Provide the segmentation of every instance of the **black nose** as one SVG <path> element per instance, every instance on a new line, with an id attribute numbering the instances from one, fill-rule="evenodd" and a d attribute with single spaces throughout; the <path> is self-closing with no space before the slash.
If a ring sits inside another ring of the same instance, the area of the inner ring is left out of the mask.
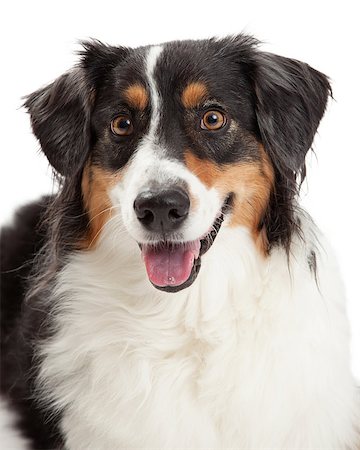
<path id="1" fill-rule="evenodd" d="M 134 207 L 137 217 L 144 227 L 149 230 L 163 233 L 172 231 L 178 228 L 186 218 L 188 214 L 190 205 L 190 200 L 187 194 L 182 189 L 167 189 L 169 190 L 145 191 L 139 194 L 135 200 Z"/>

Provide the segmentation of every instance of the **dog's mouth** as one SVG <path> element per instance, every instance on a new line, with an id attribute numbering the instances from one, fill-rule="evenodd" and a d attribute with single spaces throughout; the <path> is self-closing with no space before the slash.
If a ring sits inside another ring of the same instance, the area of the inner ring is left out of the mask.
<path id="1" fill-rule="evenodd" d="M 201 256 L 205 254 L 213 244 L 222 225 L 225 216 L 231 204 L 231 196 L 228 196 L 224 203 L 220 213 L 216 218 L 210 230 L 205 236 L 190 242 L 182 242 L 162 241 L 155 244 L 144 244 L 140 245 L 142 255 L 150 282 L 158 289 L 168 292 L 177 292 L 190 286 L 195 280 L 200 270 L 201 264 Z"/>

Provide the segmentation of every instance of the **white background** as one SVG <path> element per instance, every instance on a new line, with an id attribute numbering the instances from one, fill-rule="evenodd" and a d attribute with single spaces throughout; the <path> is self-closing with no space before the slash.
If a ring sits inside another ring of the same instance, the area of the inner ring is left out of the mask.
<path id="1" fill-rule="evenodd" d="M 308 180 L 303 187 L 302 201 L 331 241 L 338 255 L 348 293 L 348 311 L 352 326 L 353 370 L 360 379 L 360 333 L 359 258 L 360 252 L 359 207 L 359 161 L 360 98 L 359 91 L 360 78 L 359 71 L 360 48 L 358 8 L 355 1 L 261 1 L 257 0 L 235 1 L 204 0 L 198 1 L 103 1 L 31 1 L 2 2 L 1 21 L 1 122 L 0 180 L 1 186 L 1 222 L 8 221 L 15 207 L 52 189 L 51 173 L 31 133 L 27 114 L 20 108 L 22 96 L 49 82 L 72 66 L 76 59 L 74 52 L 79 49 L 78 40 L 94 37 L 110 44 L 135 46 L 175 39 L 209 37 L 215 35 L 225 35 L 245 31 L 253 34 L 265 43 L 263 49 L 305 61 L 331 77 L 335 100 L 331 102 L 315 141 L 316 158 L 311 156 Z"/>

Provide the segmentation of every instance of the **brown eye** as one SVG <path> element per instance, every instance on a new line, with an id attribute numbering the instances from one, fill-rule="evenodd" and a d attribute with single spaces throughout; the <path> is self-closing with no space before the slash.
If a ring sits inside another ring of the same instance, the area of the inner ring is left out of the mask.
<path id="1" fill-rule="evenodd" d="M 111 129 L 114 134 L 120 136 L 127 136 L 133 133 L 133 125 L 131 120 L 128 116 L 124 115 L 120 116 L 119 116 L 112 120 L 111 125 Z"/>
<path id="2" fill-rule="evenodd" d="M 201 123 L 201 128 L 204 129 L 208 130 L 213 131 L 219 130 L 220 128 L 224 127 L 227 121 L 226 117 L 222 112 L 214 110 L 215 111 L 210 111 L 206 112 L 202 118 Z"/>

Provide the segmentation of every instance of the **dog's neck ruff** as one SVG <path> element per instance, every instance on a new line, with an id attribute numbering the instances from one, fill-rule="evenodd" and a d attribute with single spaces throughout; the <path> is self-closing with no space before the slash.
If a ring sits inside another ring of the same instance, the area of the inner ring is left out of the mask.
<path id="1" fill-rule="evenodd" d="M 49 402 L 63 412 L 62 426 L 69 448 L 85 449 L 90 448 L 146 447 L 166 448 L 176 442 L 179 448 L 290 448 L 299 449 L 308 448 L 333 448 L 332 443 L 345 436 L 355 439 L 346 427 L 355 420 L 350 405 L 356 399 L 351 383 L 339 383 L 339 391 L 330 396 L 328 390 L 337 386 L 336 379 L 350 379 L 347 349 L 346 319 L 335 300 L 342 296 L 342 285 L 335 273 L 329 274 L 323 271 L 323 261 L 331 252 L 322 252 L 318 260 L 317 286 L 306 257 L 314 245 L 311 229 L 305 231 L 306 240 L 294 239 L 290 262 L 283 248 L 274 248 L 268 259 L 259 254 L 248 231 L 241 228 L 222 228 L 215 244 L 205 256 L 201 273 L 191 287 L 170 295 L 155 289 L 148 280 L 136 243 L 115 234 L 109 222 L 96 250 L 74 254 L 60 275 L 55 289 L 56 333 L 42 348 L 43 361 L 40 372 L 39 384 Z M 319 399 L 330 403 L 325 411 L 319 408 Z M 329 340 L 334 342 L 331 355 L 327 355 Z M 159 434 L 156 424 L 167 424 Z M 339 412 L 338 395 L 345 407 Z M 318 426 L 325 427 L 326 434 L 318 433 Z M 302 427 L 291 428 L 299 419 Z M 76 420 L 86 411 L 86 420 Z M 335 331 L 330 323 L 338 323 Z M 270 425 L 281 423 L 279 429 Z M 335 418 L 338 426 L 332 428 Z"/>

